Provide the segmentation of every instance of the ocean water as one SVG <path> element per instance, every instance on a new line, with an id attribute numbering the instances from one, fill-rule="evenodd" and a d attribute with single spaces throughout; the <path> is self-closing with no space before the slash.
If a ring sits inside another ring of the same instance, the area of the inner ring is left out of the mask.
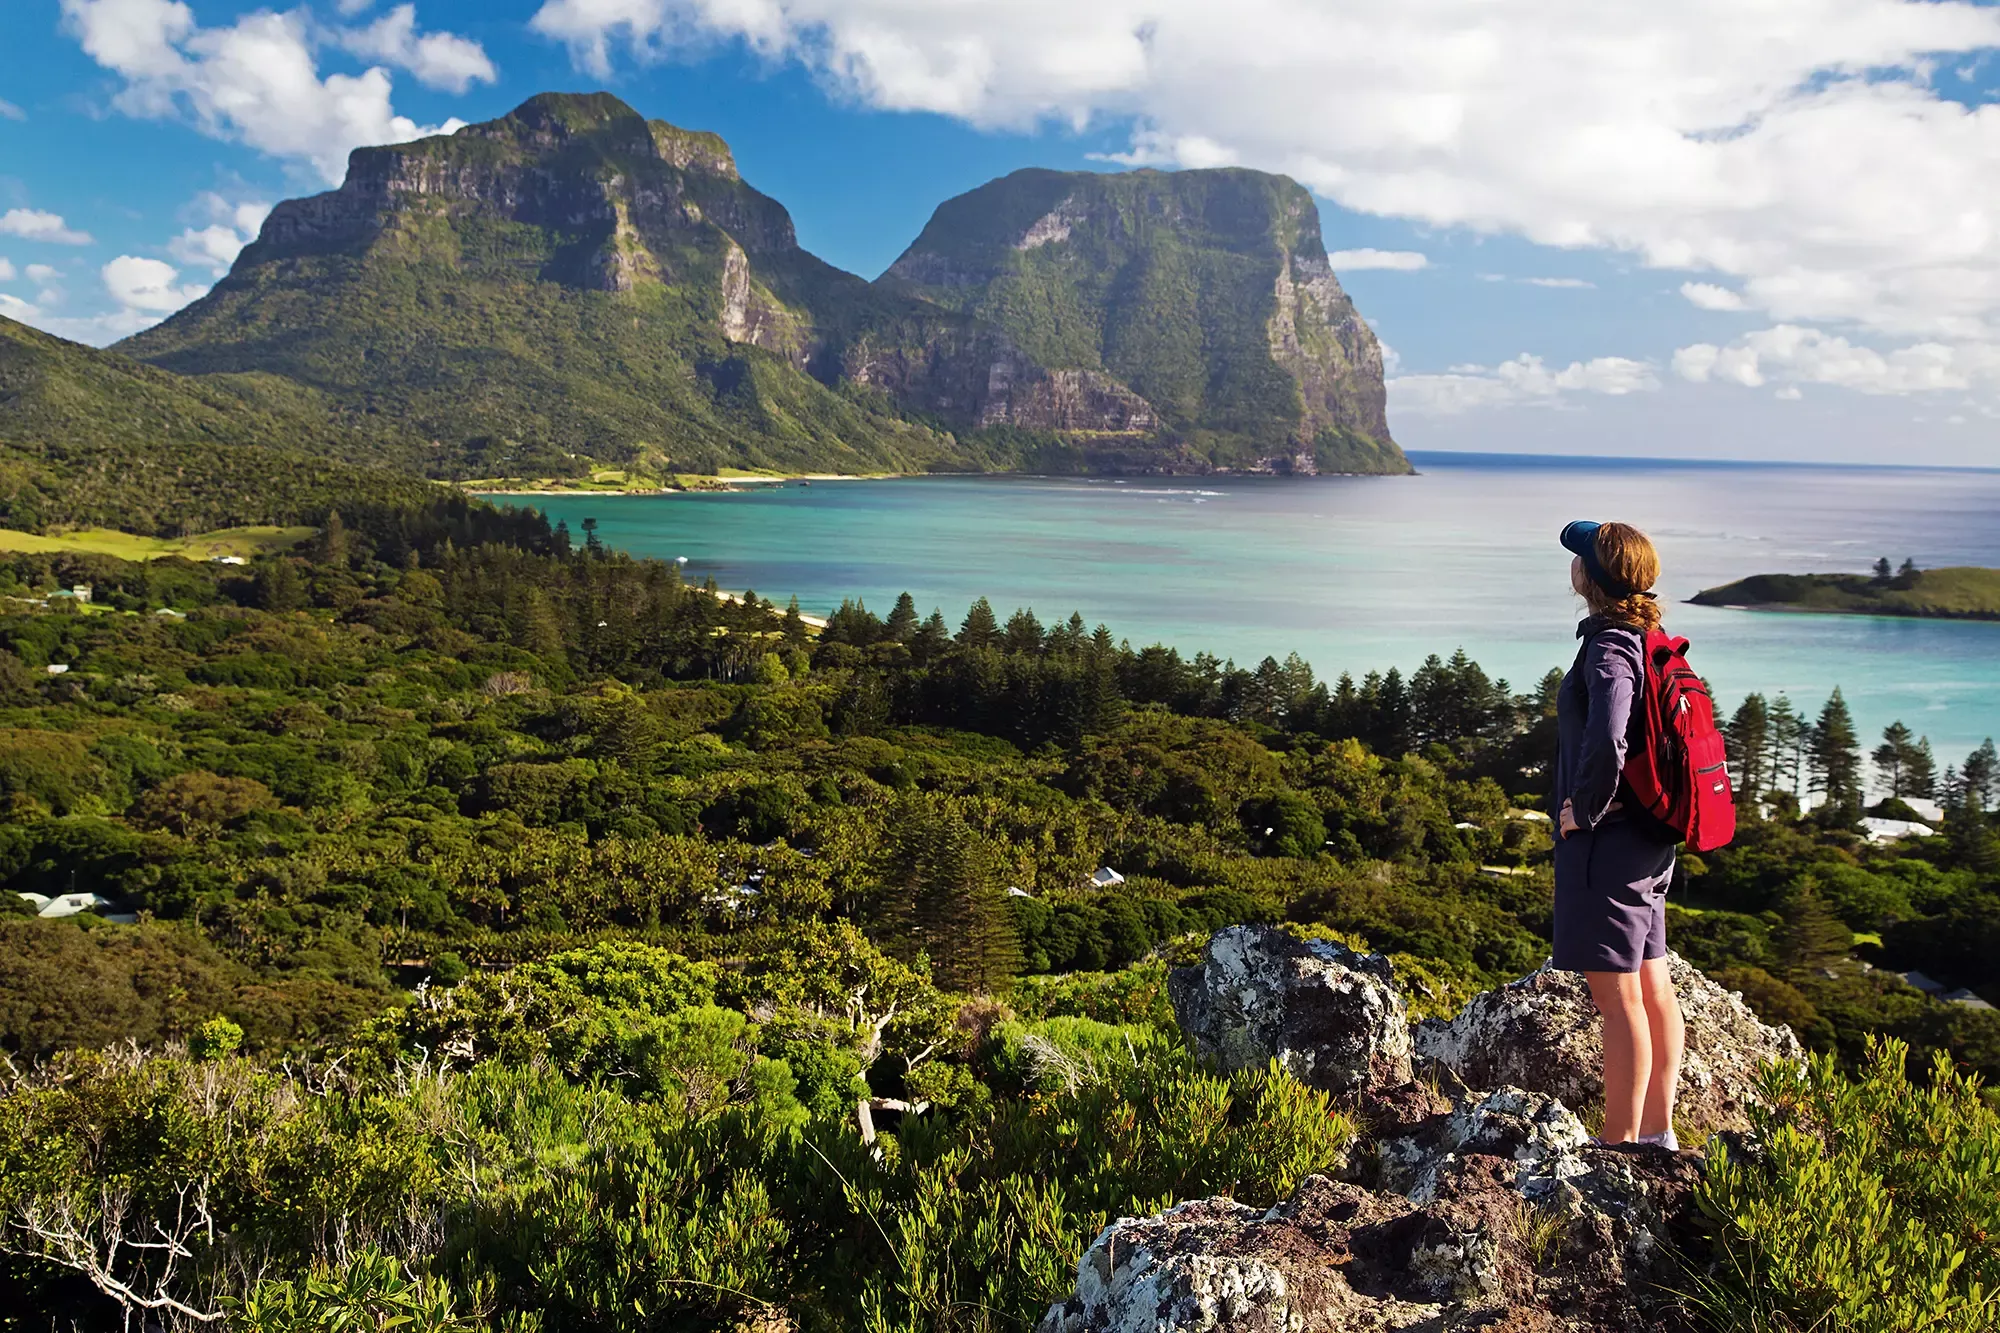
<path id="1" fill-rule="evenodd" d="M 581 536 L 581 520 L 596 517 L 604 542 L 640 555 L 688 559 L 687 574 L 823 614 L 853 596 L 884 614 L 904 589 L 957 625 L 972 599 L 986 595 L 1002 617 L 1028 606 L 1047 624 L 1076 611 L 1132 642 L 1211 651 L 1245 664 L 1297 650 L 1323 678 L 1418 663 L 1462 646 L 1487 669 L 1523 689 L 1571 659 L 1581 604 L 1567 588 L 1568 558 L 1555 536 L 1570 518 L 1624 519 L 1646 529 L 1662 551 L 1667 619 L 1728 708 L 1749 692 L 1782 693 L 1813 713 L 1839 684 L 1866 738 L 1900 718 L 1952 761 L 2000 729 L 2000 623 L 1767 613 L 1678 605 L 1695 591 L 1759 572 L 1865 571 L 1879 555 L 1929 565 L 2000 565 L 2000 471 L 1817 467 L 1419 453 L 1420 476 L 1395 478 L 1071 479 L 996 477 L 793 483 L 723 494 L 545 497 L 533 501 Z"/>

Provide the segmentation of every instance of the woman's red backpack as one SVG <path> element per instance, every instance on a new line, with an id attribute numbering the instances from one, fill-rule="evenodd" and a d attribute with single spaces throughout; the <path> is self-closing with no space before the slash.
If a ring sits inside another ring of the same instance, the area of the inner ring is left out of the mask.
<path id="1" fill-rule="evenodd" d="M 1726 845 L 1734 836 L 1736 817 L 1724 740 L 1717 725 L 1709 689 L 1684 657 L 1689 641 L 1654 628 L 1645 637 L 1644 707 L 1635 706 L 1636 723 L 1622 776 L 1634 797 L 1657 819 L 1676 832 L 1692 851 L 1707 851 Z"/>

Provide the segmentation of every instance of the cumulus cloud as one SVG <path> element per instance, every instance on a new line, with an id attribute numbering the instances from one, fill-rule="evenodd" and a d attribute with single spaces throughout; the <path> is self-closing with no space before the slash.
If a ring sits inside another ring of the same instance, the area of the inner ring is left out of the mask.
<path id="1" fill-rule="evenodd" d="M 1596 284 L 1587 280 L 1570 277 L 1530 277 L 1521 280 L 1528 285 L 1556 289 L 1594 289 Z"/>
<path id="2" fill-rule="evenodd" d="M 61 215 L 52 212 L 23 208 L 14 208 L 0 215 L 0 234 L 9 235 L 33 241 L 71 245 L 90 245 L 94 239 L 86 232 L 70 228 Z"/>
<path id="3" fill-rule="evenodd" d="M 198 217 L 210 219 L 205 226 L 190 226 L 168 243 L 168 251 L 178 262 L 194 267 L 206 267 L 216 278 L 226 274 L 242 249 L 256 238 L 272 205 L 261 201 L 232 202 L 215 193 L 206 193 L 197 199 L 195 209 Z"/>
<path id="4" fill-rule="evenodd" d="M 1715 284 L 1689 281 L 1681 284 L 1680 294 L 1691 303 L 1699 308 L 1712 311 L 1734 312 L 1748 310 L 1748 304 L 1739 292 Z"/>
<path id="5" fill-rule="evenodd" d="M 2000 384 L 2000 344 L 1919 342 L 1884 352 L 1817 329 L 1787 324 L 1760 330 L 1727 345 L 1699 343 L 1677 349 L 1672 366 L 1679 377 L 1697 383 L 1721 382 L 1753 389 L 1778 383 L 1781 396 L 1796 397 L 1798 384 L 1830 385 L 1873 395 L 1906 395 L 1942 391 L 1961 391 Z"/>
<path id="6" fill-rule="evenodd" d="M 1287 173 L 1349 209 L 1522 236 L 1545 245 L 1615 249 L 1658 267 L 1707 270 L 1735 283 L 1749 304 L 1785 321 L 1846 321 L 1908 337 L 1984 337 L 2000 318 L 2000 105 L 1968 106 L 1941 95 L 1928 79 L 1934 65 L 2000 47 L 2000 8 L 1963 0 L 1789 0 L 1747 7 L 1732 0 L 1554 0 L 1501 6 L 1482 0 L 1120 0 L 913 4 L 908 0 L 544 0 L 531 26 L 568 46 L 579 66 L 602 74 L 620 51 L 648 60 L 701 40 L 737 39 L 765 58 L 801 63 L 842 94 L 874 107 L 942 113 L 985 127 L 1132 121 L 1132 159 L 1195 165 L 1220 160 Z"/>
<path id="7" fill-rule="evenodd" d="M 0 99 L 0 118 L 17 121 L 25 121 L 27 117 L 26 112 L 19 106 L 5 99 Z"/>
<path id="8" fill-rule="evenodd" d="M 106 290 L 114 301 L 127 310 L 165 315 L 204 295 L 207 287 L 197 284 L 178 285 L 179 272 L 172 264 L 156 259 L 121 254 L 104 265 L 100 273 Z"/>
<path id="9" fill-rule="evenodd" d="M 0 293 L 0 315 L 21 322 L 34 322 L 42 312 L 34 305 L 11 294 Z"/>
<path id="10" fill-rule="evenodd" d="M 113 104 L 127 114 L 144 117 L 185 116 L 204 133 L 309 164 L 331 184 L 342 179 L 347 154 L 355 147 L 402 141 L 457 129 L 459 121 L 428 128 L 393 112 L 389 71 L 377 65 L 357 75 L 319 74 L 313 34 L 304 11 L 251 13 L 227 27 L 200 28 L 188 6 L 176 0 L 62 0 L 64 22 L 90 57 L 125 80 Z M 462 51 L 434 60 L 431 73 L 448 66 L 466 70 Z"/>
<path id="11" fill-rule="evenodd" d="M 1327 256 L 1336 271 L 1382 270 L 1399 271 L 1416 271 L 1426 268 L 1429 262 L 1427 256 L 1419 252 L 1407 251 L 1389 251 L 1371 248 L 1334 251 Z"/>
<path id="12" fill-rule="evenodd" d="M 1475 365 L 1457 366 L 1443 374 L 1398 375 L 1387 382 L 1391 403 L 1398 410 L 1423 415 L 1446 415 L 1518 405 L 1558 405 L 1568 396 L 1579 394 L 1623 395 L 1657 390 L 1661 385 L 1653 366 L 1643 361 L 1620 357 L 1600 357 L 1551 370 L 1540 356 L 1525 353 L 1493 367 Z"/>
<path id="13" fill-rule="evenodd" d="M 417 35 L 414 5 L 403 3 L 367 27 L 343 31 L 336 37 L 340 45 L 352 54 L 406 70 L 427 86 L 463 94 L 476 82 L 493 83 L 498 73 L 478 42 L 446 32 Z"/>
<path id="14" fill-rule="evenodd" d="M 11 281 L 18 275 L 12 263 L 4 257 L 0 257 L 0 282 Z"/>
<path id="15" fill-rule="evenodd" d="M 32 263 L 25 266 L 24 272 L 29 280 L 38 283 L 46 283 L 55 280 L 59 275 L 59 270 L 51 265 L 40 263 Z"/>

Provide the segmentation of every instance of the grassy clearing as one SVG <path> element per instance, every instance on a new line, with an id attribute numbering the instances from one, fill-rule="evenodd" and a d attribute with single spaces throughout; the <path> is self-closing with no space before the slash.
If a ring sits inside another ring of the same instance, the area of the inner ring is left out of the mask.
<path id="1" fill-rule="evenodd" d="M 103 528 L 86 528 L 58 534 L 45 535 L 0 528 L 0 552 L 39 553 L 62 552 L 103 555 L 131 561 L 145 561 L 174 555 L 199 561 L 226 556 L 248 558 L 297 546 L 316 533 L 313 527 L 250 526 L 224 529 L 179 539 L 148 537 Z"/>

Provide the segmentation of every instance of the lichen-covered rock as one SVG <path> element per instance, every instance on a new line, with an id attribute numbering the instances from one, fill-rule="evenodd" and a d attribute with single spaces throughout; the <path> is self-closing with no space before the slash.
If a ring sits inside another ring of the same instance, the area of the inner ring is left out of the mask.
<path id="1" fill-rule="evenodd" d="M 1173 971 L 1168 987 L 1177 1020 L 1198 1056 L 1229 1071 L 1262 1067 L 1274 1058 L 1297 1079 L 1317 1088 L 1345 1092 L 1409 1080 L 1411 1049 L 1405 1006 L 1387 958 L 1377 954 L 1361 954 L 1327 941 L 1303 941 L 1269 926 L 1237 926 L 1218 933 L 1208 943 L 1201 964 Z"/>
<path id="2" fill-rule="evenodd" d="M 1420 1061 L 1435 1061 L 1476 1089 L 1509 1085 L 1549 1095 L 1576 1109 L 1594 1105 L 1603 1098 L 1601 1024 L 1581 974 L 1545 967 L 1524 979 L 1474 997 L 1455 1019 L 1425 1021 L 1413 1032 L 1414 1053 Z M 1788 1027 L 1764 1025 L 1737 994 L 1723 989 L 1671 952 L 1668 962 L 1688 1031 L 1676 1110 L 1677 1125 L 1689 1136 L 1748 1127 L 1747 1104 L 1752 1100 L 1759 1067 L 1772 1060 L 1803 1061 L 1803 1051 Z"/>
<path id="3" fill-rule="evenodd" d="M 1508 1086 L 1484 1095 L 1466 1095 L 1446 1113 L 1431 1118 L 1401 1135 L 1378 1138 L 1371 1148 L 1372 1185 L 1401 1193 L 1420 1205 L 1438 1198 L 1453 1163 L 1459 1156 L 1473 1154 L 1501 1159 L 1515 1164 L 1514 1187 L 1524 1189 L 1531 1181 L 1560 1180 L 1584 1173 L 1588 1168 L 1579 1154 L 1591 1139 L 1581 1122 L 1559 1100 Z"/>
<path id="4" fill-rule="evenodd" d="M 1516 1163 L 1474 1152 L 1455 1157 L 1442 1196 L 1424 1204 L 1320 1176 L 1306 1179 L 1288 1200 L 1264 1213 L 1221 1198 L 1187 1204 L 1151 1218 L 1122 1220 L 1102 1232 L 1080 1262 L 1076 1294 L 1048 1310 L 1037 1333 L 1320 1333 L 1485 1330 L 1537 1333 L 1684 1329 L 1672 1294 L 1652 1286 L 1673 1208 L 1681 1210 L 1697 1170 L 1685 1156 L 1590 1148 L 1586 1173 L 1566 1181 L 1548 1181 L 1526 1199 L 1516 1187 Z"/>

